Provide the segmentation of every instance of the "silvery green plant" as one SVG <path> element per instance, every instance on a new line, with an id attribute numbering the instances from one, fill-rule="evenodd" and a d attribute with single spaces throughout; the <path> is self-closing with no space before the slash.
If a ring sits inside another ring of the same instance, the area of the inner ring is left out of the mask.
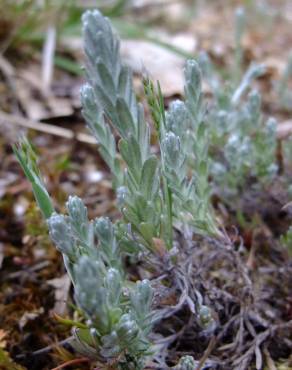
<path id="1" fill-rule="evenodd" d="M 223 88 L 206 54 L 202 54 L 197 62 L 193 60 L 187 61 L 184 71 L 185 81 L 185 99 L 172 102 L 166 112 L 159 83 L 155 86 L 148 77 L 144 77 L 144 88 L 154 126 L 159 152 L 155 153 L 150 144 L 150 127 L 145 118 L 142 105 L 137 101 L 133 87 L 131 71 L 122 62 L 119 53 L 119 41 L 107 19 L 95 10 L 86 12 L 82 17 L 86 62 L 85 69 L 87 82 L 81 90 L 82 111 L 88 126 L 97 141 L 99 152 L 111 172 L 121 218 L 114 224 L 106 217 L 89 220 L 86 206 L 80 198 L 71 195 L 67 201 L 65 215 L 56 212 L 36 163 L 37 158 L 29 142 L 25 139 L 13 149 L 33 188 L 34 194 L 47 222 L 50 236 L 63 257 L 65 266 L 74 287 L 74 295 L 81 317 L 80 322 L 72 322 L 74 339 L 73 346 L 83 355 L 94 360 L 102 367 L 129 370 L 144 369 L 148 359 L 162 363 L 167 355 L 158 355 L 174 339 L 164 338 L 159 341 L 153 327 L 162 318 L 169 317 L 185 304 L 205 335 L 213 334 L 217 324 L 201 293 L 188 280 L 192 266 L 191 250 L 183 250 L 180 257 L 174 228 L 186 233 L 190 241 L 194 233 L 215 237 L 223 237 L 211 206 L 209 177 L 218 187 L 230 189 L 233 194 L 243 187 L 248 176 L 262 181 L 273 177 L 277 169 L 275 162 L 276 136 L 274 119 L 264 121 L 261 114 L 261 101 L 259 93 L 251 88 L 252 81 L 264 72 L 263 66 L 252 64 L 240 81 Z M 177 306 L 155 309 L 154 299 L 174 281 L 175 289 L 182 293 Z M 158 278 L 154 284 L 146 279 L 135 281 L 141 275 L 130 276 L 125 265 L 125 256 L 128 264 L 139 261 L 139 267 L 147 277 L 158 272 Z M 213 105 L 208 108 L 202 97 L 202 77 L 207 78 L 214 94 Z M 184 370 L 193 369 L 200 364 L 190 356 L 184 356 L 174 368 Z M 238 73 L 242 56 L 238 54 L 236 76 Z M 290 231 L 283 240 L 287 245 L 291 238 Z M 240 43 L 241 24 L 238 24 L 238 47 Z"/>
<path id="2" fill-rule="evenodd" d="M 259 92 L 252 88 L 253 81 L 265 72 L 265 66 L 252 63 L 243 76 L 238 85 L 228 84 L 224 87 L 217 76 L 207 54 L 200 54 L 199 59 L 199 65 L 203 67 L 203 75 L 212 90 L 213 96 L 207 117 L 209 140 L 209 151 L 210 171 L 214 183 L 219 191 L 224 190 L 225 195 L 236 195 L 245 184 L 248 179 L 254 179 L 260 183 L 265 183 L 273 179 L 277 172 L 276 155 L 277 138 L 276 133 L 276 122 L 272 117 L 264 121 L 261 111 L 261 97 Z"/>
<path id="3" fill-rule="evenodd" d="M 149 249 L 153 248 L 152 238 L 161 236 L 161 223 L 163 212 L 161 195 L 159 189 L 158 160 L 150 151 L 150 129 L 145 120 L 142 105 L 137 103 L 132 84 L 132 75 L 130 70 L 122 65 L 119 53 L 119 42 L 112 30 L 109 21 L 102 16 L 98 11 L 84 13 L 83 24 L 85 47 L 85 53 L 87 58 L 86 71 L 88 82 L 81 90 L 81 96 L 84 115 L 88 124 L 98 141 L 101 154 L 112 171 L 115 181 L 119 205 L 125 219 L 131 226 L 133 232 L 139 240 L 139 244 Z M 114 133 L 120 137 L 117 149 L 114 138 Z M 106 148 L 110 148 L 110 153 Z"/>
<path id="4" fill-rule="evenodd" d="M 273 179 L 277 172 L 276 155 L 276 148 L 277 144 L 276 129 L 277 124 L 275 119 L 271 118 L 264 120 L 261 113 L 261 99 L 260 95 L 256 90 L 252 90 L 248 95 L 245 101 L 238 106 L 233 106 L 228 110 L 221 110 L 215 118 L 213 124 L 217 124 L 218 128 L 213 137 L 215 142 L 220 142 L 223 149 L 220 155 L 220 161 L 213 157 L 212 168 L 213 180 L 223 189 L 224 185 L 231 193 L 235 193 L 244 186 L 247 179 L 255 178 L 259 183 L 264 183 Z"/>
<path id="5" fill-rule="evenodd" d="M 196 62 L 188 61 L 185 71 L 186 87 L 186 118 L 193 126 L 193 143 L 190 149 L 194 151 L 193 158 L 189 158 L 189 164 L 194 158 L 196 178 L 189 181 L 186 171 L 180 175 L 179 181 L 169 174 L 174 174 L 184 156 L 185 147 L 179 144 L 180 138 L 168 128 L 160 91 L 156 92 L 150 82 L 146 93 L 152 112 L 153 120 L 158 134 L 161 156 L 151 154 L 149 126 L 144 117 L 142 106 L 138 104 L 133 90 L 131 73 L 128 68 L 122 65 L 118 51 L 118 41 L 106 19 L 99 12 L 89 12 L 84 17 L 84 28 L 85 50 L 87 58 L 87 76 L 88 82 L 81 91 L 83 112 L 89 126 L 100 143 L 100 152 L 112 171 L 117 184 L 117 193 L 118 203 L 126 223 L 130 225 L 131 232 L 124 228 L 125 239 L 132 239 L 141 246 L 153 250 L 153 238 L 163 239 L 168 250 L 172 247 L 173 220 L 188 222 L 199 232 L 219 234 L 214 217 L 209 206 L 206 157 L 207 153 L 206 147 L 207 141 L 204 135 L 201 107 L 201 76 Z M 120 137 L 117 148 L 112 144 L 111 155 L 104 155 L 104 147 L 109 147 L 106 137 L 113 137 L 113 132 Z M 183 190 L 182 199 L 178 202 L 178 196 Z M 103 117 L 106 119 L 97 121 L 94 117 Z M 99 131 L 108 133 L 107 135 L 99 134 Z M 174 157 L 179 159 L 173 164 Z M 121 173 L 121 166 L 125 170 Z"/>
<path id="6" fill-rule="evenodd" d="M 161 153 L 163 165 L 163 173 L 166 177 L 172 193 L 173 211 L 177 219 L 184 223 L 189 224 L 202 233 L 206 233 L 210 235 L 219 235 L 219 230 L 210 206 L 210 189 L 208 181 L 209 171 L 208 144 L 209 140 L 205 118 L 206 120 L 205 108 L 202 102 L 202 78 L 200 69 L 198 63 L 193 60 L 189 60 L 186 64 L 185 69 L 185 102 L 181 101 L 174 101 L 166 114 L 165 127 L 162 131 L 161 136 Z M 188 175 L 192 172 L 192 176 Z"/>
<path id="7" fill-rule="evenodd" d="M 199 364 L 196 360 L 195 362 L 194 357 L 186 355 L 188 356 L 183 356 L 179 361 L 179 363 L 172 369 L 179 370 L 192 370 L 196 368 Z"/>
<path id="8" fill-rule="evenodd" d="M 220 80 L 207 54 L 201 52 L 198 59 L 204 78 L 210 87 L 213 95 L 207 118 L 209 138 L 209 153 L 210 171 L 214 183 L 222 196 L 222 191 L 228 196 L 236 195 L 244 186 L 248 179 L 254 179 L 258 182 L 263 183 L 272 180 L 277 172 L 276 157 L 276 147 L 277 143 L 276 132 L 276 121 L 272 118 L 265 121 L 261 114 L 261 95 L 252 88 L 253 81 L 264 74 L 266 69 L 264 65 L 252 63 L 242 76 L 242 48 L 241 43 L 245 26 L 245 13 L 243 8 L 238 8 L 235 13 L 235 38 L 234 71 L 232 78 L 224 85 Z"/>
<path id="9" fill-rule="evenodd" d="M 116 366 L 128 369 L 132 368 L 143 369 L 143 358 L 150 353 L 151 346 L 147 337 L 151 329 L 151 313 L 152 291 L 150 283 L 146 280 L 132 284 L 126 278 L 121 259 L 121 251 L 115 235 L 115 227 L 108 218 L 100 218 L 89 221 L 87 215 L 87 211 L 81 199 L 75 197 L 69 197 L 67 204 L 68 215 L 52 214 L 48 221 L 49 233 L 58 250 L 63 254 L 65 265 L 73 283 L 75 300 L 85 316 L 86 326 L 75 327 L 73 332 L 75 340 L 72 345 L 81 353 L 102 363 L 114 362 L 120 359 Z"/>
<path id="10" fill-rule="evenodd" d="M 52 214 L 54 209 L 52 203 L 52 202 L 46 189 L 40 172 L 36 163 L 37 157 L 31 145 L 27 139 L 23 138 L 20 144 L 13 147 L 16 156 L 26 176 L 32 185 L 33 192 L 38 204 L 38 205 L 42 212 L 44 217 L 47 218 Z"/>
<path id="11" fill-rule="evenodd" d="M 148 337 L 152 327 L 151 309 L 153 290 L 149 281 L 145 280 L 134 283 L 127 280 L 122 261 L 122 251 L 116 236 L 116 231 L 115 227 L 108 218 L 100 218 L 89 221 L 86 208 L 81 199 L 75 196 L 69 198 L 66 204 L 67 211 L 66 215 L 56 213 L 45 187 L 36 163 L 36 156 L 28 141 L 24 140 L 20 145 L 14 148 L 16 154 L 28 178 L 32 183 L 35 196 L 42 211 L 47 221 L 50 236 L 57 248 L 63 255 L 64 263 L 73 285 L 75 300 L 82 311 L 87 324 L 72 322 L 74 326 L 73 331 L 74 340 L 72 344 L 78 352 L 103 364 L 116 363 L 116 368 L 125 369 L 143 369 L 145 358 L 152 353 L 152 347 Z"/>
<path id="12" fill-rule="evenodd" d="M 208 176 L 208 138 L 205 121 L 205 109 L 202 104 L 201 73 L 196 61 L 188 61 L 185 68 L 185 101 L 174 103 L 166 114 L 159 85 L 157 91 L 149 79 L 146 91 L 159 143 L 160 155 L 152 153 L 150 145 L 150 128 L 144 117 L 142 105 L 138 103 L 133 90 L 131 71 L 122 64 L 119 53 L 119 41 L 108 20 L 95 10 L 82 15 L 87 82 L 81 90 L 82 111 L 90 129 L 97 140 L 100 154 L 111 171 L 117 196 L 117 206 L 121 209 L 122 217 L 115 225 L 107 218 L 89 220 L 87 208 L 79 197 L 71 196 L 66 204 L 66 214 L 56 213 L 36 163 L 36 155 L 26 139 L 13 149 L 27 177 L 32 183 L 35 196 L 47 222 L 50 236 L 63 257 L 65 266 L 74 286 L 74 296 L 86 322 L 74 323 L 74 345 L 79 352 L 102 363 L 124 369 L 142 369 L 148 356 L 153 355 L 153 345 L 150 339 L 153 321 L 162 315 L 151 309 L 153 290 L 148 280 L 133 282 L 129 280 L 124 264 L 124 255 L 137 259 L 150 254 L 157 257 L 162 252 L 157 250 L 157 243 L 164 248 L 163 254 L 173 248 L 173 225 L 189 225 L 192 231 L 204 234 L 221 236 L 215 217 L 210 206 Z M 200 317 L 202 303 L 197 302 L 197 310 Z M 183 135 L 181 127 L 187 128 L 187 135 Z"/>

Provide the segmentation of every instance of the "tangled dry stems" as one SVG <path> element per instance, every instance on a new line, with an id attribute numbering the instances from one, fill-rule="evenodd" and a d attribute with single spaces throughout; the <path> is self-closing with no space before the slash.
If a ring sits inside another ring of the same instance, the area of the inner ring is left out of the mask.
<path id="1" fill-rule="evenodd" d="M 197 362 L 197 369 L 231 369 L 246 370 L 255 361 L 256 369 L 262 369 L 263 363 L 269 363 L 272 370 L 274 362 L 272 358 L 288 357 L 292 347 L 292 320 L 288 321 L 289 313 L 289 296 L 291 296 L 292 268 L 291 263 L 285 261 L 285 251 L 275 248 L 271 253 L 278 257 L 272 262 L 268 259 L 262 258 L 261 265 L 254 270 L 247 268 L 247 251 L 237 247 L 230 242 L 226 243 L 203 237 L 193 241 L 184 239 L 182 235 L 177 235 L 180 242 L 179 262 L 171 268 L 167 260 L 168 256 L 162 257 L 156 264 L 158 271 L 165 271 L 159 279 L 165 279 L 155 303 L 164 313 L 162 321 L 157 326 L 156 331 L 166 337 L 160 341 L 163 349 L 156 357 L 156 363 L 152 368 L 163 368 L 161 363 L 176 364 L 181 355 L 191 355 L 202 360 Z M 206 305 L 213 308 L 213 324 L 204 330 L 203 323 L 199 322 L 196 313 L 196 302 L 202 299 Z M 165 286 L 172 287 L 167 290 Z"/>

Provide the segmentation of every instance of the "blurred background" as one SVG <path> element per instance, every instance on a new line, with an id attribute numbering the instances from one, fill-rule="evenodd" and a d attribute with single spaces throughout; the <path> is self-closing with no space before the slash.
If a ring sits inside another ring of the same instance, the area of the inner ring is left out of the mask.
<path id="1" fill-rule="evenodd" d="M 266 64 L 266 72 L 257 83 L 263 95 L 264 114 L 275 116 L 281 124 L 278 134 L 284 136 L 291 133 L 292 121 L 291 113 L 292 37 L 292 4 L 291 0 L 117 0 L 58 0 L 22 0 L 0 0 L 0 240 L 0 369 L 48 369 L 74 357 L 67 348 L 56 344 L 68 336 L 68 332 L 52 313 L 65 317 L 68 309 L 64 301 L 68 299 L 70 286 L 60 257 L 49 241 L 45 225 L 33 200 L 30 187 L 12 153 L 11 145 L 23 135 L 28 136 L 40 157 L 40 165 L 57 208 L 62 207 L 69 194 L 76 194 L 82 197 L 89 208 L 91 217 L 102 215 L 115 216 L 114 201 L 109 174 L 98 154 L 93 139 L 86 129 L 80 110 L 79 89 L 84 82 L 83 69 L 82 34 L 80 18 L 85 9 L 98 8 L 110 18 L 121 39 L 121 50 L 124 61 L 132 67 L 135 73 L 134 81 L 138 96 L 144 99 L 140 75 L 146 70 L 152 79 L 160 81 L 166 105 L 172 100 L 181 96 L 183 92 L 182 70 L 186 58 L 196 58 L 203 52 L 207 52 L 222 82 L 228 81 L 234 64 L 234 53 L 239 41 L 242 54 L 241 68 L 243 72 L 253 61 Z M 236 33 L 236 13 L 243 9 L 246 13 L 240 39 Z M 207 96 L 210 92 L 206 84 L 204 91 Z"/>

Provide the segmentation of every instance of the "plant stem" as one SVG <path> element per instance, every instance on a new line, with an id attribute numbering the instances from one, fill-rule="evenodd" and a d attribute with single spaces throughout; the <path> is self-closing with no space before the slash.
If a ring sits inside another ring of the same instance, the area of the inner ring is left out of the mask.
<path id="1" fill-rule="evenodd" d="M 67 361 L 64 363 L 60 365 L 55 368 L 51 369 L 54 370 L 60 370 L 68 366 L 69 366 L 82 363 L 91 361 L 88 358 L 84 357 L 81 358 L 79 358 Z"/>
<path id="2" fill-rule="evenodd" d="M 168 233 L 167 240 L 167 244 L 169 251 L 172 247 L 173 241 L 173 228 L 172 221 L 173 223 L 172 216 L 172 193 L 165 177 L 163 177 L 163 188 L 164 196 L 166 203 L 167 224 L 167 235 Z"/>

